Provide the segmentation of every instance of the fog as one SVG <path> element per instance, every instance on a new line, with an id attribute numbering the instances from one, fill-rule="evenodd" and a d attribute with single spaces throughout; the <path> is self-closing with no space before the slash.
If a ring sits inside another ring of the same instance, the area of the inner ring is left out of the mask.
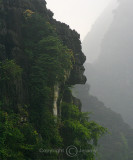
<path id="1" fill-rule="evenodd" d="M 109 6 L 105 8 L 103 12 L 98 18 L 92 26 L 92 28 L 85 37 L 82 43 L 83 51 L 86 55 L 87 59 L 86 62 L 90 62 L 91 63 L 95 61 L 98 57 L 100 53 L 102 40 L 104 38 L 104 34 L 108 31 L 110 25 L 111 25 L 113 18 L 115 10 L 115 7 L 116 9 L 118 5 L 117 0 L 113 0 L 115 1 L 112 1 Z"/>
<path id="2" fill-rule="evenodd" d="M 80 34 L 81 38 L 82 41 L 83 39 L 87 33 L 91 28 L 95 21 L 98 17 L 108 5 L 111 2 L 115 0 L 47 0 L 47 7 L 54 12 L 54 18 L 69 25 L 70 27 L 70 28 L 74 29 Z"/>
<path id="3" fill-rule="evenodd" d="M 97 20 L 96 24 L 92 30 L 87 36 L 83 42 L 83 49 L 88 58 L 87 62 L 89 62 L 89 57 L 92 64 L 86 63 L 86 73 L 88 80 L 88 82 L 91 86 L 91 94 L 96 95 L 99 99 L 103 101 L 107 107 L 109 107 L 122 115 L 125 121 L 133 127 L 133 81 L 133 31 L 132 33 L 133 25 L 133 20 L 132 22 L 133 14 L 133 0 L 119 0 L 119 4 L 117 8 L 113 12 L 113 14 L 110 13 L 112 5 L 109 10 L 105 10 L 104 14 Z M 93 35 L 92 41 L 90 40 Z M 104 20 L 99 20 L 103 18 Z"/>

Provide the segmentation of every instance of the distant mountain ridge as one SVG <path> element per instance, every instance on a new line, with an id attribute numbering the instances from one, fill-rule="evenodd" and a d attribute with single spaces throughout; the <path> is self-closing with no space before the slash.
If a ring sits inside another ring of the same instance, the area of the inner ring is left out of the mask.
<path id="1" fill-rule="evenodd" d="M 87 57 L 86 63 L 87 62 L 91 62 L 91 63 L 95 61 L 98 57 L 100 53 L 101 48 L 101 44 L 102 40 L 103 39 L 105 34 L 108 30 L 110 25 L 111 25 L 113 19 L 114 11 L 117 6 L 117 0 L 113 0 L 108 6 L 99 17 L 93 25 L 91 30 L 85 37 L 82 44 L 84 54 L 85 53 Z"/>
<path id="2" fill-rule="evenodd" d="M 133 115 L 132 117 L 133 111 L 133 64 L 132 66 L 133 58 L 133 31 L 132 33 L 133 23 L 132 19 L 133 15 L 133 1 L 131 0 L 121 0 L 118 7 L 115 11 L 113 20 L 101 43 L 101 49 L 99 57 L 92 65 L 91 63 L 91 67 L 90 69 L 90 65 L 86 64 L 86 73 L 88 80 L 88 81 L 91 86 L 90 90 L 91 94 L 95 95 L 96 96 L 102 101 L 106 104 L 105 105 L 111 108 L 122 115 L 125 121 L 133 127 Z M 95 44 L 91 45 L 95 47 Z M 86 55 L 90 53 L 85 53 Z M 85 43 L 83 46 L 85 47 Z M 104 28 L 104 23 L 103 26 Z M 89 40 L 88 43 L 89 45 Z"/>
<path id="3" fill-rule="evenodd" d="M 116 113 L 109 108 L 106 107 L 103 102 L 99 101 L 97 97 L 91 95 L 90 92 L 90 86 L 87 84 L 83 85 L 76 85 L 74 89 L 73 90 L 73 94 L 78 98 L 80 98 L 82 105 L 82 111 L 85 112 L 90 112 L 90 119 L 95 121 L 99 123 L 101 125 L 107 128 L 110 133 L 102 137 L 99 144 L 100 144 L 100 147 L 97 148 L 98 150 L 97 160 L 132 160 L 133 158 L 132 147 L 133 149 L 133 129 L 131 129 L 129 125 L 125 123 L 124 122 L 120 114 Z"/>

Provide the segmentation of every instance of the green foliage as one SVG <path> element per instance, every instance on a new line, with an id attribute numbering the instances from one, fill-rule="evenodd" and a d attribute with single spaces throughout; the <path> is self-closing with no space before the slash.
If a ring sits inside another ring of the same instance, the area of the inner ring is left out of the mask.
<path id="1" fill-rule="evenodd" d="M 27 156 L 27 152 L 28 153 L 28 157 L 32 159 L 32 153 L 33 155 L 35 151 L 35 147 L 37 146 L 37 133 L 36 133 L 28 122 L 21 124 L 21 118 L 18 114 L 10 113 L 5 112 L 0 110 L 0 159 L 5 160 L 9 159 L 18 160 L 25 160 Z"/>
<path id="2" fill-rule="evenodd" d="M 36 60 L 34 68 L 40 67 L 40 69 L 45 80 L 47 84 L 53 85 L 57 82 L 55 81 L 62 82 L 69 76 L 69 73 L 72 68 L 72 55 L 73 53 L 68 48 L 63 46 L 59 39 L 57 37 L 49 36 L 39 41 L 36 47 L 35 53 L 36 52 L 38 54 L 38 58 Z"/>
<path id="3" fill-rule="evenodd" d="M 24 18 L 24 20 L 22 26 L 22 30 L 24 41 L 23 40 L 23 44 L 28 50 L 28 48 L 32 50 L 35 48 L 37 42 L 45 37 L 52 35 L 56 35 L 55 31 L 51 25 L 46 20 L 46 19 L 37 13 L 33 13 L 35 14 L 31 14 L 31 16 L 27 19 Z"/>
<path id="4" fill-rule="evenodd" d="M 42 118 L 41 125 L 41 130 L 40 130 L 42 138 L 44 139 L 44 143 L 43 141 L 44 148 L 49 149 L 57 149 L 61 147 L 62 145 L 62 139 L 59 132 L 59 125 L 60 127 L 59 123 L 60 124 L 57 120 L 57 116 L 56 119 L 49 111 L 45 111 Z"/>
<path id="5" fill-rule="evenodd" d="M 32 17 L 32 13 L 33 14 L 35 13 L 30 10 L 28 8 L 24 13 L 25 20 L 26 19 L 27 19 Z"/>
<path id="6" fill-rule="evenodd" d="M 23 45 L 25 49 L 24 48 L 24 53 L 27 58 L 28 59 L 29 59 L 31 69 L 34 71 L 35 70 L 41 74 L 41 76 L 43 75 L 44 80 L 47 84 L 49 82 L 50 85 L 52 85 L 57 81 L 64 81 L 69 75 L 69 73 L 72 68 L 73 54 L 72 50 L 69 49 L 65 46 L 62 43 L 59 39 L 55 31 L 54 27 L 41 16 L 39 14 L 35 13 L 28 18 L 29 19 L 24 20 L 24 23 L 22 29 L 24 41 Z M 29 69 L 29 63 L 28 66 L 28 71 Z"/>
<path id="7" fill-rule="evenodd" d="M 62 145 L 62 139 L 59 132 L 59 125 L 53 116 L 53 88 L 56 82 L 64 83 L 67 79 L 69 75 L 69 73 L 72 68 L 72 59 L 73 55 L 72 51 L 62 44 L 55 32 L 50 24 L 45 21 L 40 15 L 34 14 L 33 16 L 26 20 L 25 24 L 26 34 L 25 36 L 26 40 L 24 45 L 25 49 L 25 54 L 28 54 L 29 59 L 31 63 L 30 67 L 29 82 L 29 90 L 31 94 L 30 97 L 30 106 L 29 111 L 30 115 L 30 119 L 34 124 L 37 129 L 40 133 L 42 137 L 42 147 L 46 149 L 54 149 L 52 148 L 59 149 Z M 54 155 L 54 160 L 57 156 L 58 158 L 58 154 L 53 155 L 42 154 L 46 157 L 50 159 Z"/>
<path id="8" fill-rule="evenodd" d="M 6 107 L 17 105 L 13 103 L 16 101 L 17 102 L 19 97 L 20 91 L 20 89 L 22 81 L 22 76 L 21 78 L 22 71 L 21 67 L 17 65 L 14 61 L 15 60 L 8 60 L 8 59 L 1 62 L 0 63 L 0 98 L 5 108 Z"/>
<path id="9" fill-rule="evenodd" d="M 65 103 L 63 103 L 62 106 L 62 121 L 63 125 L 61 129 L 61 131 L 63 138 L 65 146 L 68 146 L 73 145 L 80 150 L 81 149 L 88 150 L 91 152 L 82 152 L 75 157 L 76 160 L 78 156 L 79 160 L 80 159 L 84 158 L 89 160 L 93 160 L 95 156 L 95 147 L 97 144 L 97 142 L 101 135 L 103 135 L 107 130 L 101 126 L 96 123 L 92 121 L 87 121 L 89 120 L 88 113 L 84 113 L 80 112 L 77 106 Z"/>
<path id="10" fill-rule="evenodd" d="M 22 70 L 19 66 L 15 64 L 14 60 L 7 60 L 0 62 L 0 71 L 1 77 L 0 81 L 5 81 L 3 82 L 8 81 L 9 84 L 9 81 L 14 80 L 16 80 L 18 77 L 19 76 L 21 75 Z"/>

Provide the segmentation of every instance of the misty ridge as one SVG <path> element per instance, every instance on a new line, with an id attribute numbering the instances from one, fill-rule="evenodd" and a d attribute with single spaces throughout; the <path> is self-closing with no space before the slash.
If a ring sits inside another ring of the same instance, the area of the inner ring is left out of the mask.
<path id="1" fill-rule="evenodd" d="M 101 16 L 96 22 L 93 26 L 92 31 L 88 33 L 86 37 L 83 42 L 83 50 L 87 58 L 87 62 L 85 65 L 86 70 L 85 73 L 87 77 L 88 81 L 90 85 L 90 93 L 98 97 L 98 99 L 102 101 L 106 106 L 110 108 L 114 111 L 121 114 L 125 122 L 129 124 L 132 128 L 133 126 L 133 68 L 133 33 L 132 31 L 133 27 L 133 23 L 132 19 L 133 15 L 133 0 L 121 0 L 116 4 L 114 3 L 107 8 Z M 90 62 L 88 61 L 90 57 Z M 91 40 L 92 37 L 92 42 Z"/>

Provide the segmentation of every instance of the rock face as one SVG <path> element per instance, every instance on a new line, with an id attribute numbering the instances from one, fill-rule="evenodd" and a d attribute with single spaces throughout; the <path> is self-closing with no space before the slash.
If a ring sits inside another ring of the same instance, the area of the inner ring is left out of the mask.
<path id="1" fill-rule="evenodd" d="M 60 22 L 54 21 L 53 24 L 55 24 L 57 29 L 57 32 L 60 38 L 63 42 L 63 44 L 67 45 L 67 47 L 71 49 L 74 53 L 74 58 L 75 60 L 73 66 L 73 70 L 72 70 L 70 75 L 69 82 L 71 85 L 78 84 L 84 84 L 86 82 L 86 78 L 83 74 L 85 70 L 83 65 L 86 59 L 86 58 L 81 49 L 81 45 L 80 36 L 75 30 L 71 30 L 68 25 L 65 24 Z"/>
<path id="2" fill-rule="evenodd" d="M 85 83 L 86 81 L 85 75 L 84 77 L 83 75 L 84 70 L 83 63 L 85 62 L 86 58 L 82 51 L 81 50 L 81 44 L 80 39 L 79 41 L 80 36 L 75 30 L 71 30 L 68 25 L 65 24 L 57 21 L 52 18 L 53 14 L 51 11 L 46 9 L 46 2 L 43 0 L 37 0 L 39 1 L 34 0 L 30 1 L 30 2 L 26 0 L 20 1 L 22 0 L 5 0 L 1 7 L 3 11 L 1 11 L 1 18 L 3 23 L 0 25 L 4 25 L 6 27 L 2 27 L 0 45 L 1 43 L 1 49 L 6 50 L 6 57 L 12 58 L 13 54 L 12 53 L 15 48 L 20 52 L 21 48 L 21 28 L 23 16 L 23 13 L 27 8 L 32 10 L 33 12 L 37 11 L 41 14 L 47 19 L 56 27 L 57 33 L 60 38 L 62 41 L 68 48 L 73 50 L 74 54 L 75 61 L 73 67 L 72 73 L 70 77 L 71 84 L 81 83 Z M 6 19 L 4 13 L 5 9 L 7 13 L 6 17 L 10 19 Z M 5 36 L 6 38 L 6 44 L 3 44 L 4 40 Z M 0 55 L 0 58 L 3 59 L 5 55 Z"/>
<path id="3" fill-rule="evenodd" d="M 54 116 L 58 116 L 58 106 L 57 102 L 59 97 L 59 85 L 57 83 L 54 87 L 54 99 L 53 108 L 53 112 Z"/>
<path id="4" fill-rule="evenodd" d="M 133 47 L 132 43 L 133 41 L 133 34 L 132 30 L 133 26 L 132 18 L 133 12 L 133 1 L 131 0 L 121 0 L 118 7 L 115 11 L 113 20 L 101 43 L 101 50 L 100 55 L 97 61 L 91 65 L 93 72 L 89 67 L 87 63 L 86 66 L 86 72 L 89 82 L 91 86 L 91 92 L 92 94 L 97 96 L 99 99 L 105 103 L 105 105 L 111 108 L 122 115 L 125 121 L 133 127 L 133 115 L 132 117 L 133 109 L 133 74 L 132 72 L 133 68 L 132 64 L 133 58 L 133 53 L 132 55 Z"/>
<path id="5" fill-rule="evenodd" d="M 20 64 L 23 69 L 24 66 L 28 68 L 27 61 L 28 63 L 27 58 L 24 54 L 24 52 L 22 46 L 23 41 L 22 34 L 23 34 L 21 28 L 22 28 L 23 16 L 26 9 L 30 10 L 34 13 L 35 12 L 37 12 L 50 22 L 56 29 L 56 31 L 63 44 L 73 51 L 74 55 L 73 69 L 70 71 L 70 75 L 68 80 L 67 78 L 67 82 L 69 85 L 78 84 L 82 84 L 86 82 L 86 77 L 83 75 L 84 71 L 83 63 L 85 62 L 86 58 L 82 51 L 81 50 L 81 43 L 79 39 L 80 37 L 78 33 L 74 30 L 71 30 L 68 25 L 65 24 L 57 21 L 53 19 L 53 13 L 49 10 L 46 7 L 46 1 L 44 0 L 30 0 L 32 1 L 24 0 L 6 0 L 2 2 L 4 3 L 0 3 L 1 12 L 0 17 L 0 21 L 1 21 L 0 25 L 1 29 L 0 34 L 0 60 L 3 60 L 7 58 L 16 60 L 18 64 Z M 26 100 L 28 96 L 24 95 L 27 92 L 25 87 L 21 99 Z M 56 96 L 56 102 L 58 98 Z M 58 85 L 61 86 L 61 84 Z M 25 63 L 26 65 L 23 64 Z M 53 111 L 56 112 L 58 111 Z"/>

